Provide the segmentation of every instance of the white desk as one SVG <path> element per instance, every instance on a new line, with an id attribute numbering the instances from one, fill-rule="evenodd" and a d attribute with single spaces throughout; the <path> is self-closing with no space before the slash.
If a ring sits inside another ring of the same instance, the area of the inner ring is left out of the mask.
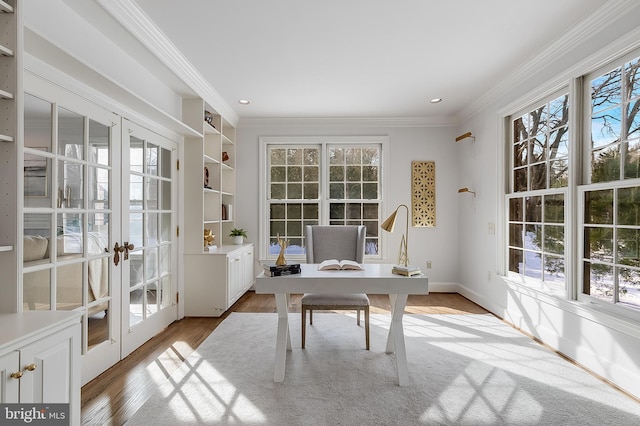
<path id="1" fill-rule="evenodd" d="M 274 382 L 284 382 L 286 353 L 292 347 L 288 320 L 288 294 L 317 293 L 324 293 L 328 294 L 347 293 L 389 294 L 391 309 L 391 321 L 386 346 L 386 353 L 395 353 L 399 386 L 408 385 L 408 370 L 402 321 L 408 294 L 428 294 L 428 280 L 424 275 L 407 277 L 390 273 L 393 265 L 387 264 L 364 264 L 365 271 L 317 271 L 317 264 L 302 264 L 300 274 L 266 278 L 262 272 L 256 279 L 255 292 L 260 294 L 275 294 L 278 314 L 278 322 L 274 374 Z"/>

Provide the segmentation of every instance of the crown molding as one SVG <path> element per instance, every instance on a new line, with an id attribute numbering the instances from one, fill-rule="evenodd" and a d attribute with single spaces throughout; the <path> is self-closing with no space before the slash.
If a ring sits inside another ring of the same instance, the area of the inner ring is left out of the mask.
<path id="1" fill-rule="evenodd" d="M 349 127 L 377 128 L 386 127 L 454 127 L 460 124 L 455 117 L 443 116 L 441 117 L 388 117 L 372 118 L 368 117 L 356 118 L 343 117 L 327 118 L 298 118 L 294 117 L 286 118 L 240 118 L 237 128 L 266 128 L 289 127 L 338 127 L 342 128 Z"/>
<path id="2" fill-rule="evenodd" d="M 581 21 L 566 31 L 559 37 L 548 44 L 533 58 L 519 67 L 513 72 L 505 76 L 498 85 L 493 87 L 471 103 L 458 114 L 458 122 L 464 122 L 477 113 L 508 93 L 521 82 L 548 65 L 556 59 L 577 46 L 586 39 L 596 36 L 601 29 L 606 27 L 626 14 L 629 10 L 638 6 L 637 0 L 609 0 L 591 13 Z"/>
<path id="3" fill-rule="evenodd" d="M 234 126 L 238 123 L 239 117 L 226 101 L 196 69 L 172 42 L 141 9 L 133 0 L 95 0 L 98 4 L 148 49 L 154 55 L 182 80 L 200 97 L 218 113 Z"/>

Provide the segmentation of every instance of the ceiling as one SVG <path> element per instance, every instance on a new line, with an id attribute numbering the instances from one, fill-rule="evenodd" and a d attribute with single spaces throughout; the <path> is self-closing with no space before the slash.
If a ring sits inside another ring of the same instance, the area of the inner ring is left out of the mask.
<path id="1" fill-rule="evenodd" d="M 456 117 L 472 101 L 500 82 L 507 74 L 528 61 L 607 0 L 450 0 L 446 1 L 424 0 L 335 0 L 313 1 L 289 0 L 252 1 L 215 0 L 134 0 L 241 118 L 265 117 L 348 118 Z M 238 104 L 238 99 L 249 99 L 251 103 L 245 106 Z M 443 98 L 440 104 L 430 104 L 431 98 Z"/>

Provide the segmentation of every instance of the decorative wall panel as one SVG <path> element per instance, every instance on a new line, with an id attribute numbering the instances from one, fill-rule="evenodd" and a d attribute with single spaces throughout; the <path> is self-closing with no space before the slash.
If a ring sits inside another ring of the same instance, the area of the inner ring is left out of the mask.
<path id="1" fill-rule="evenodd" d="M 412 161 L 412 227 L 435 227 L 436 223 L 436 209 L 435 162 L 431 161 Z"/>

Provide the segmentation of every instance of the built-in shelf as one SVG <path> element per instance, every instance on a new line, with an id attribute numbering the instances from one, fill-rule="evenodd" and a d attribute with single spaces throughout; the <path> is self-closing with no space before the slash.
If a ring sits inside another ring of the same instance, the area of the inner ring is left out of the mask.
<path id="1" fill-rule="evenodd" d="M 0 245 L 0 252 L 5 252 L 12 251 L 14 250 L 14 246 L 12 245 Z"/>
<path id="2" fill-rule="evenodd" d="M 14 140 L 14 138 L 10 136 L 6 135 L 0 134 L 0 142 L 13 142 Z"/>
<path id="3" fill-rule="evenodd" d="M 11 100 L 14 99 L 14 95 L 6 91 L 0 89 L 0 98 L 5 99 Z"/>
<path id="4" fill-rule="evenodd" d="M 0 46 L 0 55 L 8 57 L 13 57 L 14 55 L 14 54 L 13 50 L 10 49 L 5 46 L 1 45 Z"/>

